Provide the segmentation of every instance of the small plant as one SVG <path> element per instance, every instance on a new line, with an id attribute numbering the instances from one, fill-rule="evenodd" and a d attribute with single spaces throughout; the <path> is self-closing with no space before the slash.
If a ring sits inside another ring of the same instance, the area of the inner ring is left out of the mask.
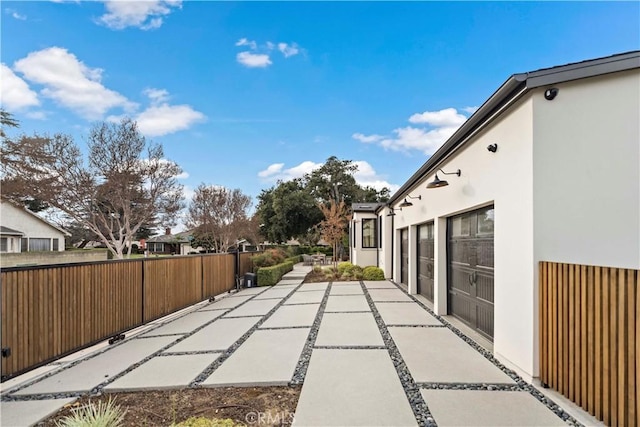
<path id="1" fill-rule="evenodd" d="M 363 278 L 364 280 L 375 281 L 383 280 L 385 279 L 383 270 L 377 267 L 373 266 L 368 266 L 364 268 L 363 273 Z"/>
<path id="2" fill-rule="evenodd" d="M 242 426 L 245 424 L 240 424 L 231 419 L 210 419 L 203 417 L 191 417 L 186 420 L 182 422 L 177 424 L 173 424 L 172 427 L 231 427 Z"/>
<path id="3" fill-rule="evenodd" d="M 60 421 L 55 423 L 57 427 L 119 427 L 122 423 L 127 410 L 115 405 L 115 400 L 109 398 L 108 402 L 98 401 L 97 404 L 90 402 L 76 409 L 72 409 L 72 414 L 64 418 Z"/>
<path id="4" fill-rule="evenodd" d="M 354 265 L 350 262 L 340 262 L 337 266 L 338 273 L 341 275 L 344 274 L 345 270 L 351 266 L 353 266 Z"/>
<path id="5" fill-rule="evenodd" d="M 323 271 L 321 266 L 319 265 L 314 265 L 313 268 L 313 272 L 316 273 L 322 273 Z"/>

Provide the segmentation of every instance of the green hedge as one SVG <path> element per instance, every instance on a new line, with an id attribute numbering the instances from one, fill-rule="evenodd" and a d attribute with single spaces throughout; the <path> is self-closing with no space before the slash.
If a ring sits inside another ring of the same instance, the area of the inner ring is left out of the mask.
<path id="1" fill-rule="evenodd" d="M 293 270 L 294 262 L 288 261 L 283 263 L 270 267 L 259 268 L 257 272 L 257 282 L 258 286 L 271 286 L 276 284 L 282 277 L 286 273 Z"/>
<path id="2" fill-rule="evenodd" d="M 297 255 L 295 256 L 289 257 L 285 259 L 285 262 L 291 262 L 294 264 L 296 264 L 303 261 L 302 255 Z"/>
<path id="3" fill-rule="evenodd" d="M 363 269 L 363 280 L 372 281 L 386 280 L 385 279 L 383 270 L 377 267 L 373 266 L 368 266 Z"/>

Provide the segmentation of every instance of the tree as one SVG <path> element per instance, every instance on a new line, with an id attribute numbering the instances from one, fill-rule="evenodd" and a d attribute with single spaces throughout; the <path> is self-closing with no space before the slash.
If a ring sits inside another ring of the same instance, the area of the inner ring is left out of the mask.
<path id="1" fill-rule="evenodd" d="M 187 226 L 193 229 L 195 239 L 193 244 L 219 252 L 226 252 L 241 236 L 248 226 L 249 221 L 247 212 L 251 205 L 251 198 L 243 194 L 240 189 L 229 190 L 223 187 L 202 184 L 196 189 L 189 207 L 187 217 Z"/>
<path id="2" fill-rule="evenodd" d="M 88 154 L 84 155 L 71 136 L 60 134 L 50 136 L 22 136 L 16 140 L 5 139 L 2 144 L 2 174 L 3 195 L 15 200 L 30 198 L 41 201 L 62 212 L 73 221 L 91 231 L 118 259 L 130 254 L 131 248 L 129 244 L 141 228 L 160 224 L 167 226 L 175 223 L 175 216 L 182 207 L 182 188 L 175 177 L 183 171 L 176 163 L 166 160 L 161 146 L 149 143 L 140 133 L 135 122 L 124 118 L 120 123 L 99 123 L 92 128 L 88 137 Z"/>
<path id="3" fill-rule="evenodd" d="M 314 198 L 304 186 L 301 178 L 285 182 L 279 182 L 277 186 L 267 190 L 263 190 L 258 197 L 257 213 L 260 217 L 263 225 L 262 230 L 266 238 L 273 243 L 282 243 L 292 238 L 297 238 L 305 235 L 323 218 Z"/>
<path id="4" fill-rule="evenodd" d="M 319 204 L 318 206 L 324 215 L 324 219 L 320 223 L 320 228 L 323 239 L 333 246 L 334 260 L 334 269 L 337 269 L 338 255 L 338 247 L 341 243 L 343 236 L 345 235 L 346 229 L 351 217 L 348 207 L 343 200 L 337 202 L 332 200 L 327 204 Z"/>

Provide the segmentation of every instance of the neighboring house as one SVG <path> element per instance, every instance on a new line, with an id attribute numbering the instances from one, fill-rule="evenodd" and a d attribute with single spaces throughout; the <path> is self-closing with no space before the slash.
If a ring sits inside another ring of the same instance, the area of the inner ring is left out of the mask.
<path id="1" fill-rule="evenodd" d="M 150 254 L 184 255 L 194 252 L 199 252 L 202 248 L 193 248 L 191 245 L 193 238 L 192 232 L 187 231 L 175 234 L 171 234 L 171 229 L 167 228 L 164 235 L 156 236 L 150 238 L 146 240 L 146 245 L 147 249 Z"/>
<path id="2" fill-rule="evenodd" d="M 47 221 L 26 208 L 4 199 L 0 201 L 0 252 L 5 253 L 35 252 L 52 251 L 65 251 L 65 237 L 71 234 Z"/>
<path id="3" fill-rule="evenodd" d="M 511 76 L 383 206 L 357 204 L 353 206 L 351 258 L 359 265 L 379 265 L 394 282 L 407 284 L 410 294 L 423 294 L 438 315 L 452 315 L 493 343 L 493 353 L 497 358 L 529 379 L 539 376 L 539 341 L 538 266 L 541 261 L 635 269 L 640 267 L 640 50 Z"/>

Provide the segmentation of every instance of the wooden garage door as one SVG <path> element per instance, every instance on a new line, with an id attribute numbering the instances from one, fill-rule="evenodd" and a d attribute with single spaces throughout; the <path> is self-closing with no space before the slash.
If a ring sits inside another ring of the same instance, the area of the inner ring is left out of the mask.
<path id="1" fill-rule="evenodd" d="M 428 300 L 433 301 L 434 297 L 434 223 L 429 223 L 418 226 L 417 233 L 417 260 L 418 292 L 427 298 Z"/>
<path id="2" fill-rule="evenodd" d="M 493 339 L 494 321 L 494 209 L 492 206 L 450 218 L 448 222 L 449 243 L 448 248 L 448 281 L 449 313 L 457 317 L 488 338 Z"/>
<path id="3" fill-rule="evenodd" d="M 408 229 L 407 228 L 400 230 L 401 236 L 401 245 L 400 249 L 401 261 L 401 283 L 408 285 L 409 257 L 408 252 L 409 246 L 408 233 Z"/>

